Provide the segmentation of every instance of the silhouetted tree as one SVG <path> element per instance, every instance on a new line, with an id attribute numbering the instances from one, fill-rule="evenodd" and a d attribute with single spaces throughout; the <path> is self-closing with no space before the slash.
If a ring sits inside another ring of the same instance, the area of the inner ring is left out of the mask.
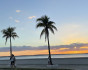
<path id="1" fill-rule="evenodd" d="M 15 33 L 17 32 L 13 32 L 15 31 L 15 27 L 8 27 L 7 29 L 3 29 L 1 32 L 3 33 L 3 38 L 7 39 L 6 40 L 5 44 L 6 44 L 8 39 L 10 39 L 10 57 L 12 54 L 12 47 L 11 38 L 15 39 L 15 38 L 19 36 Z"/>
<path id="2" fill-rule="evenodd" d="M 54 30 L 53 29 L 57 30 L 57 28 L 53 25 L 56 24 L 52 21 L 49 21 L 50 18 L 49 17 L 45 15 L 46 16 L 42 16 L 42 17 L 37 19 L 36 21 L 38 22 L 36 26 L 36 28 L 41 27 L 43 27 L 44 28 L 41 33 L 40 35 L 40 39 L 42 35 L 45 34 L 45 42 L 47 38 L 48 44 L 49 57 L 48 60 L 49 58 L 49 64 L 52 65 L 52 61 L 51 56 L 50 49 L 49 36 L 49 29 L 54 35 Z"/>

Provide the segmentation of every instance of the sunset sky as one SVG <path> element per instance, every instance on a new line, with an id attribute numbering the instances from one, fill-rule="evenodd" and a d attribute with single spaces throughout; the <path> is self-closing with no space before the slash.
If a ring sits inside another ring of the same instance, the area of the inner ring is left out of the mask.
<path id="1" fill-rule="evenodd" d="M 54 35 L 50 33 L 50 37 L 51 53 L 54 54 L 66 54 L 83 53 L 88 53 L 88 0 L 0 0 L 0 30 L 8 28 L 9 26 L 12 27 L 16 27 L 16 31 L 19 37 L 14 40 L 12 40 L 13 50 L 15 55 L 29 55 L 44 54 L 48 54 L 47 46 L 47 42 L 45 42 L 45 37 L 43 36 L 40 40 L 40 35 L 42 28 L 40 28 L 36 29 L 36 23 L 37 25 L 36 19 L 42 17 L 40 16 L 46 15 L 51 18 L 49 19 L 57 24 L 54 25 L 56 26 L 58 30 L 57 32 L 56 30 Z M 2 38 L 2 33 L 0 32 L 0 56 L 8 56 L 9 54 L 9 38 L 7 43 L 5 46 L 5 38 Z M 19 48 L 19 50 L 16 49 Z M 20 50 L 21 49 L 23 50 Z"/>

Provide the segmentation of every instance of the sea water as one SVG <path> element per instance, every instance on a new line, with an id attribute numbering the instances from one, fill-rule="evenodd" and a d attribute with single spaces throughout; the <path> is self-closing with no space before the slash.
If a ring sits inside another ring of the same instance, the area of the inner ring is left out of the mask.
<path id="1" fill-rule="evenodd" d="M 84 57 L 88 57 L 88 54 L 57 54 L 55 55 L 55 54 L 50 56 L 53 58 L 73 58 Z M 28 55 L 30 56 L 26 55 L 28 56 L 15 56 L 17 60 L 18 59 L 35 59 L 44 58 L 48 58 L 48 55 Z M 0 60 L 9 60 L 11 58 L 8 56 L 3 56 L 5 57 L 0 57 Z"/>

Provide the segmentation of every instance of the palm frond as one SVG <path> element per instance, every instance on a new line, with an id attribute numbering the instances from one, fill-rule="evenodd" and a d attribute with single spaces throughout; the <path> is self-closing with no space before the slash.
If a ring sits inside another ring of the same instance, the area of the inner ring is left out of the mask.
<path id="1" fill-rule="evenodd" d="M 7 35 L 5 43 L 5 46 L 9 37 Z"/>
<path id="2" fill-rule="evenodd" d="M 50 26 L 56 30 L 58 29 L 53 25 Z"/>
<path id="3" fill-rule="evenodd" d="M 44 27 L 45 25 L 42 23 L 37 23 L 36 28 L 40 27 Z"/>
<path id="4" fill-rule="evenodd" d="M 55 22 L 51 21 L 49 21 L 48 24 L 49 25 L 55 24 Z"/>
<path id="5" fill-rule="evenodd" d="M 19 37 L 17 36 L 13 36 L 11 37 L 15 40 L 16 37 Z"/>
<path id="6" fill-rule="evenodd" d="M 1 33 L 5 34 L 7 30 L 4 29 L 0 31 L 3 32 Z"/>
<path id="7" fill-rule="evenodd" d="M 12 37 L 14 40 L 17 36 L 19 39 L 19 36 L 17 35 L 12 35 Z"/>
<path id="8" fill-rule="evenodd" d="M 54 35 L 54 31 L 53 28 L 50 27 L 49 29 Z"/>
<path id="9" fill-rule="evenodd" d="M 16 32 L 12 32 L 11 35 L 17 35 Z"/>
<path id="10" fill-rule="evenodd" d="M 11 36 L 14 40 L 16 37 L 20 37 L 15 33 L 17 32 L 13 32 L 12 34 L 11 32 Z"/>
<path id="11" fill-rule="evenodd" d="M 45 32 L 45 29 L 43 29 L 40 35 L 40 39 L 41 37 Z"/>
<path id="12" fill-rule="evenodd" d="M 39 22 L 44 22 L 45 18 L 46 17 L 41 16 L 43 17 L 37 19 L 36 21 Z"/>
<path id="13" fill-rule="evenodd" d="M 7 35 L 3 35 L 3 39 L 5 37 L 7 37 Z"/>
<path id="14" fill-rule="evenodd" d="M 35 21 L 38 22 L 42 22 L 42 18 L 39 18 Z"/>

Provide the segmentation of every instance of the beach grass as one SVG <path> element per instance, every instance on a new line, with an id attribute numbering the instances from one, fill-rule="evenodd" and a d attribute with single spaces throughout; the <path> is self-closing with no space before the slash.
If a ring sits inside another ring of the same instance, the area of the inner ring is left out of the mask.
<path id="1" fill-rule="evenodd" d="M 72 70 L 70 69 L 40 69 L 28 68 L 0 68 L 0 70 Z"/>

